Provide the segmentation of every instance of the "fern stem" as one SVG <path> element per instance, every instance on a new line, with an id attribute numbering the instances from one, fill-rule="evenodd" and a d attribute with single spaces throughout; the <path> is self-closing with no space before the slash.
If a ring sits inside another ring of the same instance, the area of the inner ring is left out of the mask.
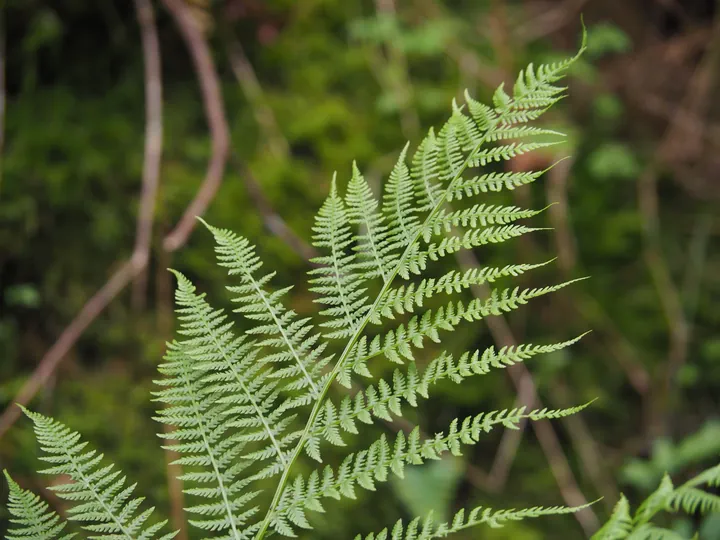
<path id="1" fill-rule="evenodd" d="M 313 431 L 314 425 L 321 411 L 326 396 L 332 384 L 348 360 L 352 348 L 360 338 L 372 315 L 378 308 L 382 301 L 384 296 L 390 288 L 402 265 L 410 253 L 413 247 L 420 239 L 424 228 L 432 223 L 455 184 L 470 164 L 479 148 L 487 141 L 489 136 L 504 119 L 504 114 L 501 114 L 494 126 L 488 129 L 481 139 L 469 154 L 450 182 L 442 195 L 426 218 L 422 226 L 418 228 L 413 237 L 406 247 L 401 257 L 385 283 L 372 306 L 356 329 L 326 381 L 316 402 L 311 412 L 305 428 L 292 454 L 289 464 L 284 470 L 266 515 L 255 538 L 257 540 L 264 538 L 288 480 L 292 467 L 300 455 L 306 442 Z M 504 113 L 512 108 L 508 107 Z"/>

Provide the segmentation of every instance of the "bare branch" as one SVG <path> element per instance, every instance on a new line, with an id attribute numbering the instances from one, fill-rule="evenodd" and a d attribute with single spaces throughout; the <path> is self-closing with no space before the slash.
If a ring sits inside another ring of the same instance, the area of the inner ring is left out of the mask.
<path id="1" fill-rule="evenodd" d="M 78 314 L 63 332 L 55 343 L 43 357 L 33 373 L 20 389 L 12 402 L 25 406 L 47 382 L 65 356 L 87 328 L 115 297 L 147 263 L 147 259 L 142 260 L 138 257 L 125 261 L 100 290 L 86 303 Z M 20 416 L 20 408 L 12 404 L 0 415 L 0 439 Z"/>
<path id="2" fill-rule="evenodd" d="M 265 96 L 256 74 L 240 43 L 236 38 L 231 36 L 228 40 L 227 51 L 232 70 L 242 89 L 249 103 L 255 119 L 263 134 L 263 138 L 272 154 L 279 158 L 287 159 L 291 153 L 288 142 L 281 131 L 272 110 L 266 102 Z"/>
<path id="3" fill-rule="evenodd" d="M 144 157 L 139 211 L 137 216 L 136 237 L 134 253 L 145 258 L 149 258 L 156 198 L 159 180 L 163 138 L 161 61 L 160 48 L 153 8 L 150 0 L 135 0 L 138 21 L 140 28 L 144 60 L 145 82 L 145 106 L 146 120 Z M 143 267 L 135 277 L 132 294 L 132 304 L 137 310 L 144 305 L 147 284 L 147 270 Z"/>
<path id="4" fill-rule="evenodd" d="M 219 80 L 208 44 L 200 28 L 192 16 L 186 4 L 181 0 L 163 0 L 166 7 L 173 16 L 190 52 L 195 67 L 203 98 L 203 102 L 211 138 L 211 155 L 204 179 L 195 197 L 188 206 L 177 225 L 164 240 L 163 245 L 166 250 L 171 252 L 176 250 L 185 243 L 197 222 L 196 217 L 203 215 L 218 190 L 224 174 L 229 152 L 230 140 L 229 130 L 222 97 Z"/>

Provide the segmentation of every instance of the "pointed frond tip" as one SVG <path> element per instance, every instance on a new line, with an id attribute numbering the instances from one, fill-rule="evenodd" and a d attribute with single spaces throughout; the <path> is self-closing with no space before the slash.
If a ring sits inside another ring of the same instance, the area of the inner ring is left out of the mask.
<path id="1" fill-rule="evenodd" d="M 27 490 L 22 489 L 12 478 L 7 471 L 3 470 L 9 490 L 8 510 L 11 516 L 10 520 L 11 526 L 6 536 L 6 540 L 68 540 L 74 537 L 74 533 L 60 535 L 67 525 L 40 497 Z"/>
<path id="2" fill-rule="evenodd" d="M 55 484 L 52 489 L 62 499 L 80 504 L 71 507 L 68 512 L 70 519 L 80 522 L 83 528 L 90 532 L 111 534 L 114 538 L 133 540 L 149 540 L 157 537 L 168 521 L 150 520 L 154 508 L 140 509 L 145 497 L 132 497 L 136 484 L 127 484 L 127 478 L 113 464 L 103 465 L 104 457 L 95 450 L 86 450 L 87 442 L 81 441 L 81 435 L 56 420 L 21 406 L 24 413 L 33 421 L 36 438 L 44 452 L 40 459 L 49 463 L 50 467 L 39 472 L 57 477 L 65 477 L 71 480 Z M 167 533 L 160 537 L 164 540 L 174 537 L 176 533 Z"/>
<path id="3" fill-rule="evenodd" d="M 591 506 L 598 501 L 594 501 L 580 506 L 570 507 L 563 506 L 543 507 L 534 507 L 523 509 L 507 509 L 495 510 L 489 507 L 479 506 L 469 511 L 463 509 L 457 512 L 451 521 L 435 523 L 432 510 L 424 517 L 417 517 L 406 524 L 399 519 L 391 529 L 384 529 L 378 533 L 371 533 L 364 536 L 358 534 L 354 540 L 412 540 L 421 539 L 444 538 L 451 534 L 479 525 L 486 525 L 492 528 L 501 528 L 509 522 L 545 516 L 562 515 L 581 511 Z"/>

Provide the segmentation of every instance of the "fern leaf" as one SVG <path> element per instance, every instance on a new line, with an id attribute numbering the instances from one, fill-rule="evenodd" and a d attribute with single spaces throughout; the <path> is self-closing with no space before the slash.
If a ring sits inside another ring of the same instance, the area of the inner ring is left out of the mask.
<path id="1" fill-rule="evenodd" d="M 589 504 L 577 507 L 565 507 L 561 506 L 549 507 L 535 507 L 523 509 L 494 510 L 490 508 L 479 506 L 468 512 L 462 510 L 457 513 L 451 522 L 434 523 L 431 512 L 424 519 L 416 518 L 405 525 L 401 519 L 397 521 L 391 531 L 384 529 L 378 533 L 371 533 L 365 536 L 357 535 L 354 540 L 408 540 L 442 538 L 454 533 L 479 525 L 486 525 L 492 528 L 499 528 L 511 521 L 520 521 L 525 519 L 573 513 L 588 507 Z"/>
<path id="2" fill-rule="evenodd" d="M 355 490 L 358 486 L 371 491 L 375 490 L 375 482 L 386 482 L 390 473 L 403 478 L 405 465 L 419 465 L 430 459 L 437 459 L 446 452 L 460 456 L 462 445 L 475 445 L 483 435 L 499 425 L 515 430 L 524 419 L 536 420 L 561 418 L 582 411 L 588 404 L 576 407 L 552 410 L 547 409 L 526 411 L 524 407 L 491 412 L 454 420 L 450 425 L 447 433 L 438 433 L 432 438 L 422 441 L 417 427 L 406 437 L 401 431 L 391 445 L 384 434 L 367 449 L 347 456 L 336 473 L 330 467 L 326 467 L 322 474 L 315 470 L 305 481 L 296 481 L 286 487 L 280 499 L 277 509 L 269 522 L 276 532 L 283 534 L 277 524 L 278 520 L 285 524 L 289 520 L 297 524 L 296 519 L 307 520 L 306 512 L 322 506 L 322 498 L 355 498 Z"/>
<path id="3" fill-rule="evenodd" d="M 408 250 L 406 256 L 398 266 L 398 274 L 405 279 L 409 279 L 411 274 L 420 275 L 427 268 L 429 261 L 437 261 L 444 257 L 466 249 L 471 249 L 490 244 L 501 243 L 532 232 L 546 230 L 541 228 L 533 228 L 522 225 L 511 224 L 500 226 L 493 226 L 482 229 L 474 229 L 466 231 L 462 236 L 445 237 L 438 243 L 431 243 L 426 247 L 419 243 L 413 244 Z"/>
<path id="4" fill-rule="evenodd" d="M 407 323 L 401 324 L 383 335 L 374 337 L 370 342 L 364 338 L 359 341 L 349 353 L 352 369 L 357 372 L 366 372 L 367 361 L 382 354 L 391 361 L 401 364 L 406 360 L 414 360 L 413 348 L 422 348 L 425 340 L 429 339 L 437 343 L 441 342 L 440 331 L 453 331 L 458 324 L 463 321 L 471 322 L 478 321 L 491 315 L 498 315 L 510 312 L 527 303 L 532 299 L 557 291 L 582 279 L 579 279 L 541 288 L 523 289 L 516 287 L 512 289 L 492 290 L 488 299 L 475 299 L 465 304 L 459 301 L 450 302 L 436 310 L 429 310 L 420 316 L 414 316 Z"/>
<path id="5" fill-rule="evenodd" d="M 326 336 L 331 339 L 342 339 L 350 336 L 359 328 L 361 320 L 367 311 L 365 291 L 361 286 L 363 280 L 357 279 L 354 254 L 348 251 L 353 239 L 345 206 L 338 194 L 335 179 L 333 179 L 330 194 L 318 213 L 314 230 L 315 234 L 313 243 L 315 247 L 328 249 L 331 254 L 312 259 L 320 267 L 310 271 L 309 274 L 316 277 L 311 280 L 312 291 L 321 295 L 316 301 L 330 307 L 320 312 L 329 319 L 320 325 L 331 330 Z"/>
<path id="6" fill-rule="evenodd" d="M 187 485 L 185 492 L 213 502 L 206 504 L 198 504 L 185 508 L 189 513 L 198 515 L 203 518 L 190 520 L 191 524 L 205 531 L 221 531 L 228 534 L 230 538 L 241 538 L 241 531 L 246 519 L 239 511 L 256 496 L 256 492 L 243 492 L 246 483 L 236 477 L 246 463 L 238 463 L 237 458 L 244 446 L 229 435 L 230 428 L 227 415 L 229 404 L 219 401 L 217 392 L 209 391 L 203 380 L 206 372 L 196 368 L 194 360 L 179 343 L 170 343 L 166 355 L 166 362 L 158 369 L 167 377 L 158 383 L 167 387 L 157 393 L 157 400 L 169 405 L 159 411 L 157 419 L 166 424 L 178 427 L 173 432 L 160 434 L 163 438 L 178 441 L 170 448 L 183 456 L 174 463 L 199 469 L 203 472 L 194 471 L 186 472 L 179 478 Z"/>
<path id="7" fill-rule="evenodd" d="M 406 158 L 409 145 L 406 145 L 401 152 L 386 184 L 382 207 L 388 227 L 388 234 L 387 241 L 392 248 L 403 248 L 414 239 L 419 222 L 414 202 L 414 188 L 409 169 L 406 164 Z"/>
<path id="8" fill-rule="evenodd" d="M 568 347 L 578 342 L 585 334 L 571 340 L 547 345 L 524 344 L 500 348 L 490 347 L 483 351 L 465 352 L 455 359 L 451 354 L 444 352 L 430 362 L 423 372 L 419 373 L 415 363 L 410 363 L 405 374 L 396 368 L 390 379 L 381 379 L 377 384 L 368 386 L 364 391 L 356 393 L 354 397 L 346 396 L 337 408 L 332 402 L 327 401 L 316 423 L 312 437 L 319 440 L 325 440 L 337 446 L 343 446 L 342 432 L 358 434 L 357 422 L 371 424 L 374 417 L 392 422 L 392 415 L 402 416 L 402 405 L 404 401 L 412 407 L 417 407 L 418 398 L 428 399 L 432 386 L 444 380 L 449 380 L 458 385 L 469 377 L 488 374 L 492 369 L 501 369 L 529 359 L 537 355 L 551 353 Z"/>
<path id="9" fill-rule="evenodd" d="M 669 508 L 675 511 L 682 510 L 690 516 L 698 512 L 704 515 L 709 513 L 720 512 L 720 496 L 692 487 L 680 487 L 670 497 L 668 503 Z"/>
<path id="10" fill-rule="evenodd" d="M 22 489 L 11 477 L 7 471 L 3 471 L 9 488 L 8 509 L 11 515 L 10 523 L 14 525 L 8 532 L 6 540 L 68 540 L 74 537 L 74 533 L 60 535 L 67 525 L 55 512 L 51 511 L 46 503 L 30 491 Z"/>
<path id="11" fill-rule="evenodd" d="M 181 342 L 187 353 L 197 364 L 196 368 L 207 373 L 208 381 L 217 383 L 208 390 L 234 405 L 226 414 L 232 415 L 231 425 L 250 430 L 242 435 L 245 440 L 264 441 L 268 445 L 249 458 L 274 456 L 271 470 L 284 468 L 287 461 L 283 448 L 296 436 L 282 432 L 281 414 L 284 408 L 277 405 L 277 391 L 273 378 L 275 373 L 266 369 L 267 359 L 258 360 L 257 349 L 243 337 L 236 338 L 231 330 L 233 323 L 227 323 L 222 310 L 215 310 L 208 304 L 203 295 L 197 294 L 191 282 L 179 272 L 174 272 L 178 281 L 176 296 L 177 310 L 182 326 L 179 333 L 191 337 Z"/>
<path id="12" fill-rule="evenodd" d="M 507 206 L 478 204 L 469 208 L 450 212 L 442 210 L 438 213 L 434 220 L 423 227 L 422 232 L 425 241 L 429 242 L 432 235 L 439 235 L 443 233 L 450 233 L 454 227 L 486 227 L 490 225 L 504 225 L 522 219 L 526 219 L 539 214 L 544 210 L 531 210 L 523 209 L 513 206 Z"/>
<path id="13" fill-rule="evenodd" d="M 280 299 L 291 289 L 287 288 L 271 293 L 265 288 L 275 274 L 274 272 L 260 277 L 256 276 L 262 265 L 253 245 L 245 238 L 230 231 L 213 227 L 202 221 L 212 233 L 216 242 L 216 253 L 220 266 L 227 267 L 229 276 L 240 276 L 241 285 L 228 287 L 229 291 L 237 295 L 233 300 L 242 306 L 235 310 L 251 320 L 258 321 L 261 325 L 251 329 L 248 333 L 262 337 L 256 345 L 272 352 L 264 359 L 269 362 L 281 363 L 288 366 L 276 376 L 291 377 L 298 380 L 292 385 L 292 389 L 307 389 L 313 398 L 318 397 L 320 372 L 321 368 L 329 361 L 330 357 L 321 358 L 324 346 L 316 346 L 319 334 L 308 336 L 312 329 L 308 319 L 300 319 L 294 311 L 286 309 Z"/>
<path id="14" fill-rule="evenodd" d="M 378 210 L 378 203 L 366 181 L 354 162 L 353 171 L 346 197 L 348 218 L 351 224 L 361 228 L 361 232 L 357 237 L 358 244 L 356 250 L 359 256 L 359 260 L 356 266 L 364 271 L 363 278 L 381 277 L 384 283 L 389 279 L 389 267 L 392 263 L 393 256 L 388 237 L 388 229 L 384 217 Z"/>
<path id="15" fill-rule="evenodd" d="M 666 473 L 663 477 L 659 486 L 641 505 L 636 512 L 633 518 L 633 525 L 635 528 L 650 522 L 654 515 L 666 508 L 674 492 L 674 486 L 669 476 Z"/>
<path id="16" fill-rule="evenodd" d="M 464 272 L 451 270 L 439 278 L 429 278 L 421 280 L 418 284 L 412 283 L 388 290 L 383 297 L 370 322 L 374 324 L 379 324 L 383 321 L 383 317 L 392 319 L 397 314 L 411 313 L 418 307 L 422 307 L 425 301 L 440 293 L 457 293 L 477 285 L 493 283 L 499 279 L 510 276 L 515 277 L 550 263 L 553 260 L 542 263 L 510 265 L 498 267 L 473 268 Z"/>
<path id="17" fill-rule="evenodd" d="M 438 183 L 439 175 L 439 167 L 437 159 L 438 149 L 438 144 L 434 132 L 431 128 L 428 134 L 418 147 L 412 159 L 412 165 L 410 173 L 414 184 L 414 192 L 418 212 L 423 212 L 431 210 L 437 203 L 440 199 L 442 195 L 442 186 Z"/>
<path id="18" fill-rule="evenodd" d="M 623 494 L 614 508 L 611 516 L 604 526 L 593 535 L 591 540 L 622 540 L 628 537 L 632 529 L 632 520 L 629 511 L 629 503 Z"/>
<path id="19" fill-rule="evenodd" d="M 658 527 L 650 523 L 646 523 L 633 530 L 632 532 L 627 538 L 627 540 L 687 540 L 684 536 L 670 530 Z"/>
<path id="20" fill-rule="evenodd" d="M 78 503 L 69 510 L 69 519 L 80 521 L 84 529 L 96 534 L 89 538 L 124 538 L 128 540 L 148 540 L 156 537 L 167 522 L 166 520 L 151 524 L 147 524 L 153 509 L 137 512 L 144 498 L 131 498 L 136 484 L 127 485 L 125 476 L 112 465 L 100 466 L 104 456 L 93 450 L 84 451 L 87 443 L 81 441 L 81 436 L 61 423 L 38 413 L 23 409 L 26 415 L 33 421 L 36 438 L 46 454 L 40 458 L 53 466 L 40 472 L 53 475 L 67 475 L 73 482 L 57 484 L 51 488 L 60 498 Z M 175 537 L 175 532 L 161 536 L 163 540 Z"/>
<path id="21" fill-rule="evenodd" d="M 521 172 L 492 172 L 467 179 L 462 179 L 455 183 L 452 190 L 448 193 L 447 198 L 448 202 L 478 195 L 482 193 L 494 192 L 498 192 L 504 189 L 513 190 L 518 187 L 532 183 L 546 171 L 523 171 Z"/>

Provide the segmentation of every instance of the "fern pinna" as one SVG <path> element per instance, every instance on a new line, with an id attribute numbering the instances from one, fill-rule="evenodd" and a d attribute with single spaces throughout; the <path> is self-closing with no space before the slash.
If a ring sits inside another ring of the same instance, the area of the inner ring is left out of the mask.
<path id="1" fill-rule="evenodd" d="M 559 133 L 529 125 L 560 99 L 565 89 L 557 85 L 577 57 L 521 71 L 510 94 L 500 85 L 488 106 L 466 95 L 464 107 L 453 103 L 451 117 L 436 134 L 432 129 L 411 156 L 405 146 L 378 201 L 355 164 L 344 196 L 335 178 L 315 221 L 313 243 L 322 254 L 314 260 L 309 283 L 322 309 L 316 323 L 286 307 L 284 301 L 289 289 L 272 289 L 273 273 L 264 270 L 254 244 L 233 232 L 205 224 L 215 240 L 218 264 L 228 270 L 233 311 L 245 317 L 252 328 L 240 335 L 228 314 L 210 304 L 186 277 L 177 271 L 178 338 L 168 345 L 155 398 L 160 404 L 156 419 L 172 428 L 161 433 L 181 456 L 189 522 L 211 538 L 259 539 L 274 533 L 291 537 L 312 526 L 312 512 L 321 512 L 331 499 L 354 498 L 358 489 L 372 490 L 392 475 L 403 476 L 403 470 L 448 453 L 457 454 L 496 427 L 516 428 L 521 421 L 558 418 L 580 411 L 584 406 L 558 410 L 506 409 L 457 418 L 444 431 L 426 439 L 418 429 L 390 437 L 383 435 L 363 450 L 347 455 L 337 467 L 319 465 L 327 445 L 342 446 L 366 424 L 403 415 L 403 406 L 416 406 L 442 379 L 457 383 L 573 344 L 578 338 L 550 345 L 529 344 L 454 355 L 444 351 L 421 369 L 414 363 L 416 353 L 429 341 L 440 343 L 460 324 L 515 310 L 532 299 L 553 292 L 569 283 L 531 289 L 495 288 L 488 298 L 465 301 L 451 298 L 471 287 L 517 276 L 544 264 L 522 264 L 449 272 L 437 278 L 424 276 L 430 264 L 456 252 L 506 241 L 537 230 L 518 222 L 538 212 L 483 202 L 455 211 L 450 203 L 532 183 L 542 172 L 483 172 L 483 167 L 554 143 L 537 141 L 536 137 L 560 139 Z M 51 489 L 75 505 L 67 515 L 94 538 L 168 538 L 173 536 L 133 492 L 135 487 L 67 427 L 40 414 L 27 411 L 51 468 L 44 472 L 65 477 Z M 444 523 L 425 515 L 366 538 L 435 538 L 479 524 L 499 526 L 508 521 L 571 512 L 574 508 L 538 507 L 516 510 L 471 509 Z M 65 532 L 64 522 L 41 502 L 11 482 L 11 511 L 16 518 L 13 538 L 54 538 Z M 336 402 L 328 394 L 333 383 L 349 388 L 356 378 L 369 379 L 367 387 Z M 373 380 L 372 369 L 381 356 L 398 366 L 388 379 Z M 317 464 L 310 474 L 299 474 L 294 466 L 304 454 Z M 426 300 L 448 297 L 438 308 L 425 308 Z"/>

